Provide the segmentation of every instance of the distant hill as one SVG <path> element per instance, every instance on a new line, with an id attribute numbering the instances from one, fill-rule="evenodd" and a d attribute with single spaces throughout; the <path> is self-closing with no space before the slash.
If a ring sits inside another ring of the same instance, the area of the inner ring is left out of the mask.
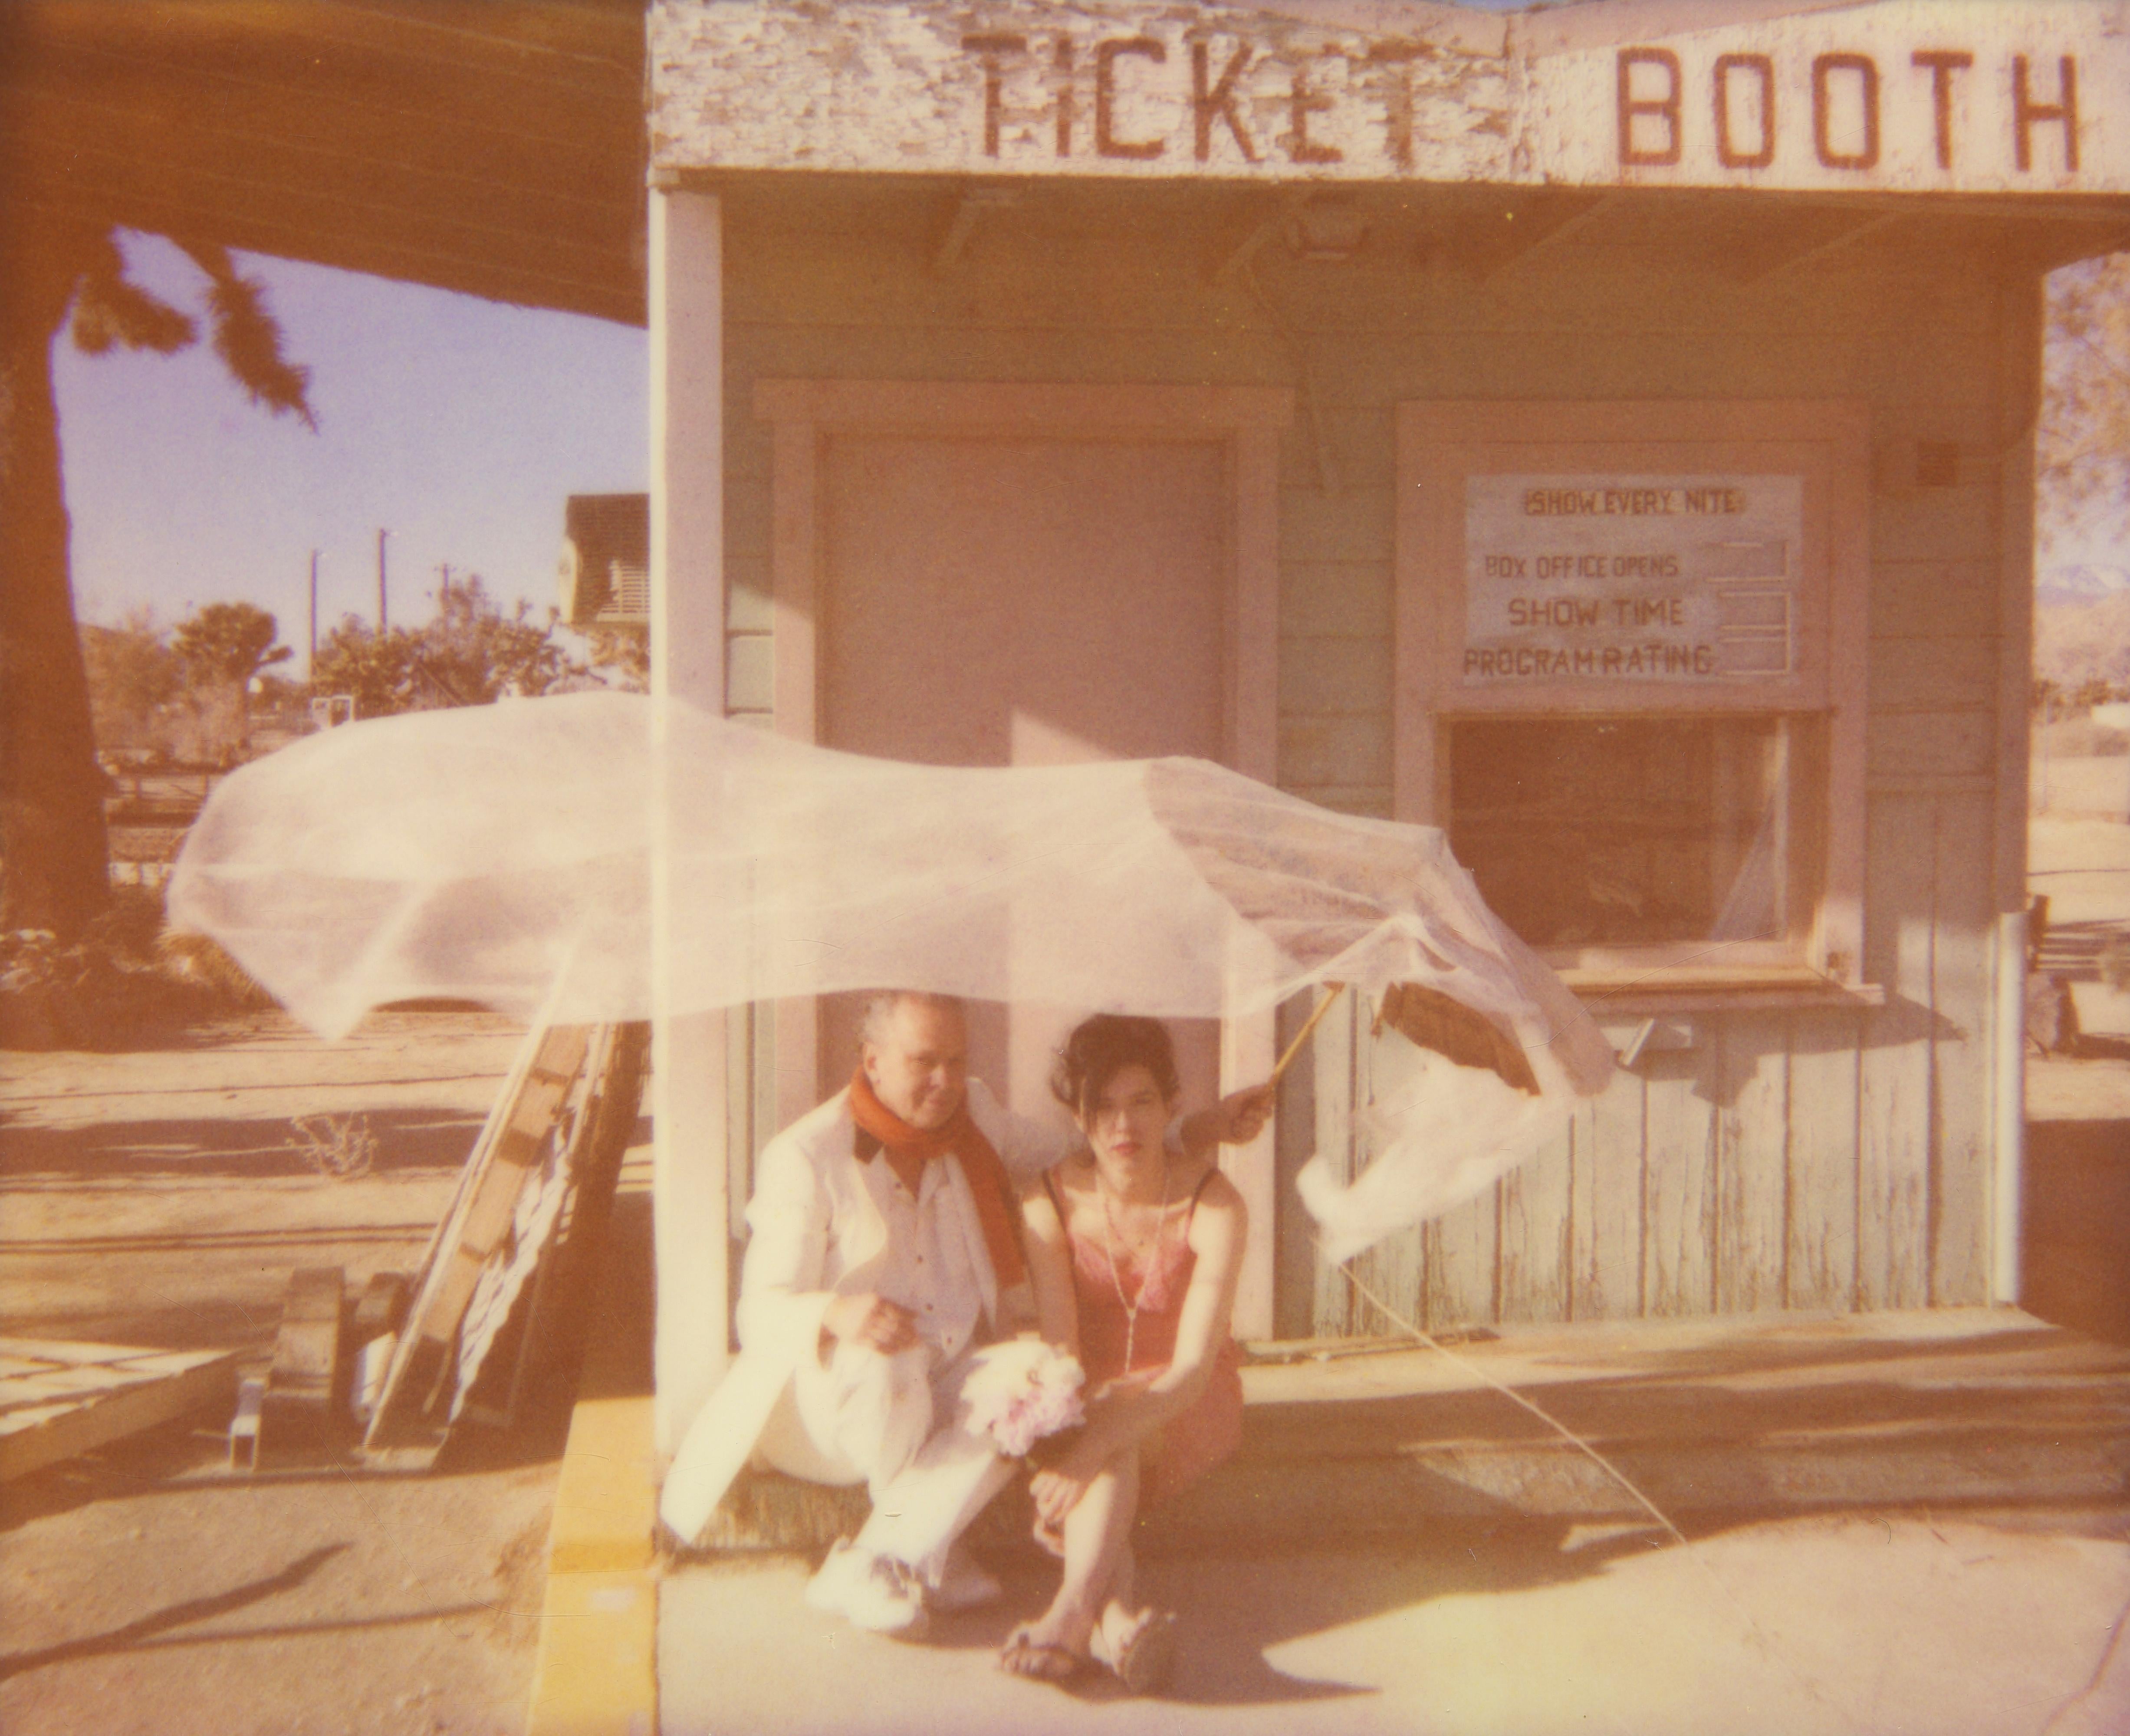
<path id="1" fill-rule="evenodd" d="M 2037 572 L 2036 601 L 2044 608 L 2094 602 L 2130 590 L 2130 567 L 2090 564 L 2046 567 Z"/>
<path id="2" fill-rule="evenodd" d="M 2051 604 L 2038 592 L 2035 620 L 2034 672 L 2037 677 L 2052 681 L 2062 690 L 2073 690 L 2089 677 L 2099 677 L 2118 689 L 2130 688 L 2130 586 L 2119 586 L 2101 595 Z"/>

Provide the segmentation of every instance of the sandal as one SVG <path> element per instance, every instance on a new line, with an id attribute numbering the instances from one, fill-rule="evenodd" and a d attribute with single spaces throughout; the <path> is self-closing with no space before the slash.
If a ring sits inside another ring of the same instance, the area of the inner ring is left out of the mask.
<path id="1" fill-rule="evenodd" d="M 1062 1685 L 1071 1681 L 1087 1667 L 1090 1659 L 1063 1646 L 1034 1641 L 1026 1625 L 1012 1630 L 999 1655 L 998 1667 L 1007 1673 Z"/>
<path id="2" fill-rule="evenodd" d="M 1150 1608 L 1144 1611 L 1114 1657 L 1104 1655 L 1109 1648 L 1099 1626 L 1091 1638 L 1100 1661 L 1106 1664 L 1131 1695 L 1145 1696 L 1158 1695 L 1169 1685 L 1176 1659 L 1176 1617 L 1172 1613 Z"/>

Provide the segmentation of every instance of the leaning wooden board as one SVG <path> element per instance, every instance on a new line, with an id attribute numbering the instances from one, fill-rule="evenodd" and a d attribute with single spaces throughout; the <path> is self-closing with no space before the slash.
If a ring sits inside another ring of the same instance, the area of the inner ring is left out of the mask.
<path id="1" fill-rule="evenodd" d="M 592 1026 L 559 1026 L 537 1031 L 528 1039 L 529 1062 L 513 1074 L 466 1166 L 461 1188 L 434 1240 L 420 1289 L 409 1311 L 364 1445 L 373 1450 L 412 1445 L 433 1447 L 440 1432 L 428 1419 L 449 1378 L 457 1332 L 482 1269 L 510 1231 L 521 1189 L 537 1166 L 567 1097 L 580 1078 L 591 1043 Z"/>
<path id="2" fill-rule="evenodd" d="M 620 1165 L 637 1124 L 648 1049 L 648 1026 L 632 1023 L 599 1027 L 590 1050 L 583 1094 L 571 1096 L 565 1131 L 537 1184 L 528 1184 L 522 1194 L 508 1260 L 498 1257 L 485 1268 L 460 1332 L 451 1417 L 507 1428 L 515 1422 L 521 1398 L 537 1378 L 574 1378 L 590 1272 L 599 1259 Z"/>
<path id="3" fill-rule="evenodd" d="M 0 1480 L 10 1480 L 212 1404 L 227 1404 L 234 1390 L 238 1356 L 236 1352 L 176 1351 L 74 1341 L 0 1339 Z"/>

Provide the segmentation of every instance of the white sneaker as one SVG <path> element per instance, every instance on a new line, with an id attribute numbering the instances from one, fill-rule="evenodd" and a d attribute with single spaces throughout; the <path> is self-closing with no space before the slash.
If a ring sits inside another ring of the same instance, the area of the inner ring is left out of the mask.
<path id="1" fill-rule="evenodd" d="M 943 1613 L 957 1613 L 984 1606 L 999 1600 L 1004 1594 L 1001 1581 L 984 1568 L 961 1542 L 951 1547 L 944 1564 L 940 1585 L 928 1600 L 932 1608 Z"/>
<path id="2" fill-rule="evenodd" d="M 861 1629 L 913 1640 L 922 1636 L 927 1619 L 922 1590 L 911 1570 L 900 1561 L 861 1551 L 847 1540 L 838 1540 L 809 1585 L 804 1598 L 809 1608 L 843 1615 Z"/>

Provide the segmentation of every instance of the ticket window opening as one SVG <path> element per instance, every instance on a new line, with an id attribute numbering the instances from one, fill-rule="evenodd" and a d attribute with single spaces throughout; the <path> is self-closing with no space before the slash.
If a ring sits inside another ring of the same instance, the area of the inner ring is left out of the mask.
<path id="1" fill-rule="evenodd" d="M 1797 957 L 1818 894 L 1804 837 L 1811 809 L 1813 719 L 1765 714 L 1755 715 L 1466 719 L 1448 726 L 1450 845 L 1492 907 L 1513 930 L 1558 966 L 1598 964 L 1629 954 L 1656 963 L 1779 962 Z"/>

